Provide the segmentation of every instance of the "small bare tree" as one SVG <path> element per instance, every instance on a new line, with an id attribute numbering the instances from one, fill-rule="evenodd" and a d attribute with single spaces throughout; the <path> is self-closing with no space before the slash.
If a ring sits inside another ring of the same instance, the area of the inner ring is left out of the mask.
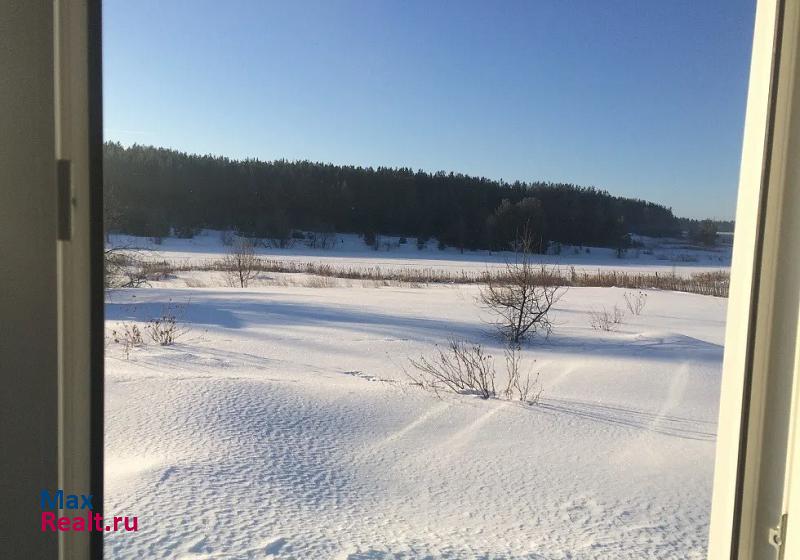
<path id="1" fill-rule="evenodd" d="M 222 261 L 222 267 L 227 276 L 228 284 L 233 287 L 238 287 L 245 288 L 257 276 L 259 265 L 259 260 L 255 253 L 253 243 L 246 239 L 236 239 L 227 254 Z"/>
<path id="2" fill-rule="evenodd" d="M 544 265 L 536 265 L 533 261 L 534 237 L 526 226 L 518 240 L 518 248 L 515 261 L 507 263 L 504 271 L 497 275 L 488 274 L 486 285 L 480 289 L 479 300 L 497 316 L 495 324 L 501 334 L 513 344 L 518 344 L 529 335 L 541 334 L 547 337 L 552 332 L 553 326 L 549 316 L 550 309 L 562 296 L 566 290 L 558 273 Z"/>

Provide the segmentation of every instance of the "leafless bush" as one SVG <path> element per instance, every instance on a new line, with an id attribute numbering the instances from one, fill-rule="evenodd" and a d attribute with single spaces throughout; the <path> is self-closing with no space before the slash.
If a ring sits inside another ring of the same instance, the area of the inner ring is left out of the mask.
<path id="1" fill-rule="evenodd" d="M 163 309 L 161 315 L 148 321 L 145 327 L 145 331 L 153 342 L 162 346 L 169 346 L 175 343 L 176 340 L 185 334 L 189 330 L 179 321 L 179 317 L 182 313 L 185 307 L 176 306 L 171 303 Z"/>
<path id="2" fill-rule="evenodd" d="M 486 399 L 497 397 L 496 382 L 497 375 L 493 356 L 487 354 L 480 344 L 469 344 L 452 339 L 444 350 L 437 345 L 437 354 L 432 358 L 421 357 L 417 360 L 409 359 L 417 374 L 406 373 L 412 381 L 424 389 L 434 391 L 437 395 L 441 389 L 461 394 L 474 394 Z M 519 345 L 512 345 L 504 351 L 507 373 L 506 384 L 500 395 L 505 398 L 531 404 L 538 403 L 542 391 L 538 373 L 523 372 L 522 353 Z"/>
<path id="3" fill-rule="evenodd" d="M 233 244 L 227 255 L 222 259 L 221 268 L 226 274 L 226 280 L 231 287 L 238 287 L 245 288 L 257 275 L 259 271 L 259 259 L 255 254 L 252 242 L 246 239 L 237 239 Z"/>
<path id="4" fill-rule="evenodd" d="M 176 318 L 170 314 L 150 320 L 147 324 L 145 328 L 151 339 L 159 345 L 166 346 L 174 344 L 177 337 L 178 327 Z"/>
<path id="5" fill-rule="evenodd" d="M 611 331 L 615 330 L 623 323 L 624 315 L 624 311 L 615 304 L 611 312 L 604 307 L 600 309 L 589 311 L 590 325 L 594 330 Z"/>
<path id="6" fill-rule="evenodd" d="M 528 404 L 535 404 L 539 401 L 542 391 L 539 372 L 533 375 L 528 371 L 523 374 L 522 367 L 522 353 L 519 345 L 513 345 L 505 350 L 505 358 L 507 373 L 507 383 L 504 392 L 507 399 L 515 399 Z"/>
<path id="7" fill-rule="evenodd" d="M 645 307 L 647 302 L 647 293 L 640 291 L 636 293 L 628 292 L 624 292 L 624 297 L 627 307 L 631 314 L 638 316 L 640 316 Z"/>
<path id="8" fill-rule="evenodd" d="M 132 348 L 143 346 L 144 342 L 141 330 L 137 324 L 133 323 L 123 322 L 118 328 L 111 331 L 111 337 L 114 343 L 119 344 L 123 346 L 123 352 L 126 360 L 128 359 Z"/>
<path id="9" fill-rule="evenodd" d="M 311 276 L 304 281 L 304 287 L 313 288 L 330 288 L 337 287 L 338 284 L 334 278 L 323 276 Z"/>
<path id="10" fill-rule="evenodd" d="M 550 309 L 562 296 L 565 291 L 559 274 L 545 265 L 536 266 L 532 261 L 534 241 L 531 235 L 526 231 L 520 236 L 517 257 L 514 263 L 507 263 L 504 274 L 497 276 L 487 275 L 485 286 L 481 287 L 479 300 L 497 316 L 495 324 L 501 334 L 513 344 L 518 344 L 529 335 L 543 334 L 546 338 L 552 332 L 553 326 L 549 316 Z"/>
<path id="11" fill-rule="evenodd" d="M 463 394 L 475 394 L 484 399 L 496 396 L 495 383 L 495 371 L 493 358 L 485 352 L 479 344 L 469 345 L 462 341 L 450 340 L 446 351 L 437 345 L 437 355 L 431 359 L 421 357 L 417 360 L 411 359 L 410 362 L 419 373 L 418 375 L 408 374 L 412 381 L 424 388 L 437 392 L 444 389 Z"/>

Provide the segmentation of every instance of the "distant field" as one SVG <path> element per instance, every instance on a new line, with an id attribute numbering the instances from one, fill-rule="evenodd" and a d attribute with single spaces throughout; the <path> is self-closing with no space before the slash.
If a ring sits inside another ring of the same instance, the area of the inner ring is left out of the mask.
<path id="1" fill-rule="evenodd" d="M 406 243 L 400 244 L 400 237 L 382 237 L 381 249 L 376 250 L 368 246 L 355 234 L 338 234 L 329 249 L 314 249 L 297 240 L 288 248 L 257 247 L 256 251 L 261 256 L 293 262 L 326 264 L 339 267 L 380 267 L 386 270 L 410 268 L 438 270 L 457 274 L 462 273 L 477 274 L 503 266 L 515 257 L 512 252 L 460 251 L 454 248 L 437 249 L 435 241 L 429 241 L 422 251 L 418 249 L 414 238 L 408 238 Z M 617 269 L 632 272 L 655 272 L 684 275 L 730 269 L 731 245 L 709 248 L 696 247 L 679 240 L 664 240 L 638 238 L 646 245 L 642 248 L 629 249 L 623 258 L 617 258 L 615 250 L 607 248 L 562 246 L 559 254 L 536 255 L 537 262 L 585 270 L 602 270 Z M 219 232 L 207 231 L 192 239 L 164 238 L 159 246 L 149 239 L 126 236 L 112 236 L 111 245 L 122 245 L 144 249 L 143 254 L 154 259 L 163 259 L 185 264 L 201 263 L 218 258 L 228 250 L 221 242 Z"/>

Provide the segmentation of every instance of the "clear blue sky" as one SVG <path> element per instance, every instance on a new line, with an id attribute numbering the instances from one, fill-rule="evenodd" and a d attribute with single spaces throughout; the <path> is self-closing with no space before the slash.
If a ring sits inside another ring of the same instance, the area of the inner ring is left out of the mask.
<path id="1" fill-rule="evenodd" d="M 734 213 L 754 14 L 754 0 L 502 1 L 297 1 L 105 0 L 104 5 L 105 132 L 107 140 L 171 147 L 190 152 L 265 159 L 303 159 L 344 164 L 406 166 L 416 169 L 456 171 L 506 180 L 549 180 L 596 186 L 617 194 L 663 202 L 681 216 L 731 218 Z"/>

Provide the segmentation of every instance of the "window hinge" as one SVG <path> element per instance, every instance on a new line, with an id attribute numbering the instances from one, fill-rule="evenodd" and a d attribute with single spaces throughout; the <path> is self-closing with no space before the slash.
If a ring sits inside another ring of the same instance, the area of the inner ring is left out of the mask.
<path id="1" fill-rule="evenodd" d="M 57 186 L 58 210 L 57 239 L 67 241 L 71 239 L 72 191 L 71 186 L 71 161 L 66 159 L 57 159 Z"/>
<path id="2" fill-rule="evenodd" d="M 786 535 L 786 530 L 788 514 L 784 513 L 781 517 L 777 526 L 769 529 L 769 543 L 778 550 L 778 560 L 784 560 L 784 554 Z"/>

